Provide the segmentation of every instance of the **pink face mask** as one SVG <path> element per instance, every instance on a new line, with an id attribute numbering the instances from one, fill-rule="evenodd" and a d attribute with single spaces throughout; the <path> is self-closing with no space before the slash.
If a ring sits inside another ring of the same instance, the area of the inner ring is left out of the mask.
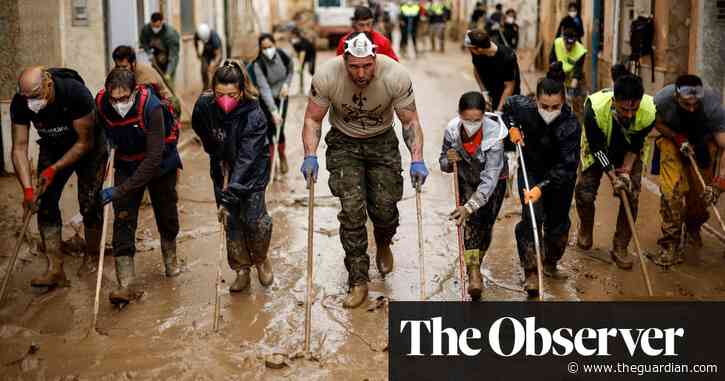
<path id="1" fill-rule="evenodd" d="M 222 95 L 224 96 L 216 97 L 216 102 L 219 107 L 226 113 L 228 113 L 235 109 L 238 105 L 240 101 L 227 95 Z"/>

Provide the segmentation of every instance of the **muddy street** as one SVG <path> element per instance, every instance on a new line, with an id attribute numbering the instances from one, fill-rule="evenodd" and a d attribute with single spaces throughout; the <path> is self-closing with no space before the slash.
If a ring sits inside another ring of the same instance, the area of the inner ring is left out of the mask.
<path id="1" fill-rule="evenodd" d="M 136 270 L 145 293 L 141 299 L 119 310 L 108 304 L 108 292 L 116 287 L 113 262 L 107 250 L 98 323 L 100 335 L 90 334 L 96 276 L 77 277 L 75 273 L 80 263 L 79 249 L 71 244 L 76 233 L 70 219 L 78 212 L 74 183 L 67 187 L 62 199 L 67 260 L 65 270 L 72 285 L 42 293 L 29 287 L 30 279 L 45 270 L 45 257 L 37 249 L 39 238 L 33 221 L 29 245 L 23 247 L 0 312 L 0 380 L 147 380 L 155 379 L 198 380 L 226 379 L 385 380 L 388 373 L 386 300 L 418 300 L 420 293 L 415 194 L 406 171 L 403 201 L 399 204 L 401 224 L 394 241 L 395 271 L 383 279 L 371 265 L 370 296 L 361 309 L 343 310 L 341 303 L 348 286 L 338 228 L 339 202 L 330 193 L 324 159 L 317 184 L 314 235 L 314 296 L 311 349 L 318 355 L 315 359 L 295 358 L 303 345 L 307 247 L 307 190 L 298 169 L 304 159 L 300 138 L 306 97 L 300 94 L 294 81 L 287 124 L 289 173 L 278 178 L 267 193 L 267 205 L 275 225 L 270 253 L 275 272 L 274 284 L 266 289 L 260 286 L 254 270 L 251 289 L 238 294 L 229 294 L 228 287 L 235 278 L 224 257 L 220 332 L 212 333 L 213 308 L 220 233 L 209 174 L 209 159 L 196 140 L 184 145 L 183 167 L 178 184 L 181 230 L 177 244 L 184 271 L 180 277 L 166 279 L 152 209 L 146 205 L 140 213 L 137 240 Z M 425 136 L 424 158 L 431 172 L 422 193 L 426 284 L 424 292 L 431 301 L 455 301 L 461 298 L 455 225 L 447 219 L 455 204 L 451 176 L 441 172 L 437 164 L 445 126 L 455 114 L 458 97 L 466 91 L 477 89 L 467 54 L 451 48 L 445 55 L 427 54 L 418 59 L 402 61 L 411 73 Z M 598 200 L 593 250 L 584 253 L 569 245 L 561 265 L 574 275 L 564 282 L 545 279 L 545 301 L 616 300 L 639 298 L 647 296 L 639 266 L 628 272 L 615 267 L 608 254 L 619 202 L 612 196 L 610 184 L 603 180 Z M 725 251 L 723 243 L 707 232 L 703 234 L 704 248 L 688 253 L 685 263 L 666 271 L 646 260 L 657 297 L 720 301 L 725 297 Z M 520 219 L 521 209 L 515 196 L 506 199 L 494 230 L 493 242 L 483 262 L 484 288 L 482 301 L 526 301 L 514 237 L 514 226 Z M 0 273 L 4 276 L 22 218 L 16 178 L 0 177 Z M 637 226 L 644 250 L 656 251 L 660 225 L 656 178 L 651 177 L 644 183 Z M 287 357 L 281 369 L 272 369 L 264 363 L 271 354 L 282 354 Z M 411 159 L 396 127 L 405 169 Z M 574 239 L 577 219 L 573 208 L 570 241 Z M 192 138 L 194 134 L 188 126 L 182 132 L 182 141 Z M 374 240 L 369 230 L 369 256 L 375 256 Z M 536 73 L 526 73 L 529 84 L 537 80 Z M 321 62 L 333 56 L 327 51 L 319 57 Z"/>

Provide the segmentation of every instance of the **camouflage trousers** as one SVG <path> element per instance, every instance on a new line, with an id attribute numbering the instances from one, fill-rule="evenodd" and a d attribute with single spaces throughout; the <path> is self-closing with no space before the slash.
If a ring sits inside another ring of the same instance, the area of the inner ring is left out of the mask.
<path id="1" fill-rule="evenodd" d="M 679 244 L 682 224 L 684 224 L 688 232 L 699 232 L 702 226 L 709 218 L 707 206 L 701 198 L 703 188 L 689 160 L 681 154 L 674 142 L 665 138 L 660 138 L 655 142 L 660 152 L 660 180 L 661 202 L 660 212 L 662 219 L 662 235 L 658 242 L 660 247 L 665 250 L 678 248 Z M 706 168 L 699 168 L 706 183 L 711 182 L 717 161 L 716 157 L 717 147 L 711 140 L 708 144 L 708 150 L 712 159 L 711 164 Z"/>
<path id="2" fill-rule="evenodd" d="M 551 187 L 544 190 L 539 201 L 534 204 L 534 212 L 536 220 L 538 234 L 542 241 L 544 250 L 542 259 L 543 263 L 555 264 L 560 260 L 565 251 L 571 224 L 569 213 L 574 191 L 574 183 L 558 188 Z M 523 203 L 524 176 L 520 167 L 518 173 L 518 181 L 519 197 L 522 208 L 522 218 L 515 228 L 518 255 L 522 266 L 526 275 L 537 270 L 533 229 L 529 206 Z M 529 183 L 531 187 L 543 180 L 539 174 L 529 173 Z"/>
<path id="3" fill-rule="evenodd" d="M 595 217 L 595 203 L 598 191 L 604 172 L 599 166 L 594 165 L 581 173 L 575 189 L 576 206 L 577 212 L 580 219 L 580 226 L 593 226 Z M 617 249 L 626 250 L 632 238 L 632 233 L 629 225 L 624 207 L 620 200 L 620 205 L 617 220 L 615 233 L 613 239 L 613 249 Z M 634 164 L 630 175 L 632 186 L 632 191 L 629 196 L 629 201 L 633 217 L 636 221 L 638 213 L 639 197 L 641 186 L 643 168 L 643 164 L 641 160 L 637 159 Z"/>
<path id="4" fill-rule="evenodd" d="M 467 265 L 480 265 L 492 241 L 492 232 L 504 199 L 506 193 L 507 179 L 499 179 L 495 189 L 487 203 L 468 218 L 464 227 L 464 235 L 465 259 Z M 475 190 L 475 189 L 462 183 L 458 186 L 461 191 L 462 201 L 469 199 Z"/>
<path id="5" fill-rule="evenodd" d="M 403 186 L 401 159 L 397 138 L 392 128 L 380 135 L 366 139 L 350 138 L 334 128 L 324 137 L 327 144 L 326 159 L 327 168 L 330 174 L 329 185 L 333 195 L 339 198 L 342 209 L 338 215 L 340 226 L 340 239 L 345 252 L 345 263 L 348 273 L 348 279 L 350 286 L 369 282 L 369 257 L 367 253 L 368 244 L 366 224 L 368 215 L 374 226 L 374 234 L 377 245 L 390 244 L 399 224 L 399 215 L 397 204 L 402 198 Z"/>

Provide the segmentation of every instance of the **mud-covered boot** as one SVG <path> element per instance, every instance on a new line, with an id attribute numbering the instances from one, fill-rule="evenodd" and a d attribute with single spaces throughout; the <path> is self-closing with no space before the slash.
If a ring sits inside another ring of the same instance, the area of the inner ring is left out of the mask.
<path id="1" fill-rule="evenodd" d="M 83 256 L 81 264 L 77 271 L 77 276 L 81 277 L 93 273 L 97 271 L 99 253 L 102 230 L 101 229 L 91 228 L 85 228 L 85 240 L 86 246 L 85 255 Z"/>
<path id="2" fill-rule="evenodd" d="M 178 262 L 176 251 L 176 240 L 167 240 L 161 239 L 161 248 L 165 270 L 165 275 L 168 277 L 174 277 L 178 276 L 181 272 Z"/>
<path id="3" fill-rule="evenodd" d="M 280 168 L 280 173 L 283 174 L 287 174 L 289 169 L 288 166 L 287 158 L 285 152 L 285 143 L 279 143 L 278 145 L 278 149 Z"/>
<path id="4" fill-rule="evenodd" d="M 629 270 L 633 268 L 633 259 L 629 254 L 626 248 L 616 246 L 610 251 L 610 255 L 615 264 L 621 269 Z"/>
<path id="5" fill-rule="evenodd" d="M 577 236 L 577 247 L 582 250 L 590 250 L 593 244 L 593 231 L 595 215 L 595 208 L 593 204 L 589 204 L 585 202 L 581 202 L 577 197 L 576 208 L 579 219 L 579 226 Z"/>
<path id="6" fill-rule="evenodd" d="M 348 294 L 343 301 L 343 307 L 351 309 L 356 308 L 362 304 L 367 299 L 368 293 L 368 287 L 367 283 L 362 283 L 364 284 L 353 285 L 349 291 Z"/>
<path id="7" fill-rule="evenodd" d="M 134 257 L 128 256 L 114 257 L 116 269 L 116 275 L 119 286 L 117 290 L 112 291 L 109 295 L 110 302 L 115 305 L 124 305 L 138 299 L 143 295 L 143 291 L 135 284 L 135 272 Z"/>
<path id="8" fill-rule="evenodd" d="M 483 285 L 482 276 L 480 269 L 480 265 L 474 264 L 467 265 L 468 281 L 468 293 L 472 300 L 479 300 L 481 296 L 482 292 Z"/>
<path id="9" fill-rule="evenodd" d="M 654 263 L 660 266 L 667 268 L 674 265 L 676 262 L 677 251 L 678 249 L 674 246 L 670 246 L 666 247 L 660 247 L 660 248 L 657 254 L 646 253 L 647 257 Z"/>
<path id="10" fill-rule="evenodd" d="M 557 263 L 544 261 L 543 267 L 543 271 L 544 275 L 550 278 L 557 280 L 565 280 L 569 278 L 569 274 L 558 267 Z"/>
<path id="11" fill-rule="evenodd" d="M 243 240 L 227 240 L 227 251 L 228 261 L 231 268 L 236 271 L 237 275 L 235 280 L 229 288 L 230 292 L 240 292 L 249 288 L 250 284 L 250 270 L 252 263 L 246 244 Z"/>
<path id="12" fill-rule="evenodd" d="M 391 242 L 390 238 L 384 238 L 377 234 L 375 234 L 376 248 L 377 246 L 376 255 L 376 266 L 379 272 L 383 277 L 387 274 L 393 271 L 394 264 L 394 260 L 392 252 L 390 248 Z"/>
<path id="13" fill-rule="evenodd" d="M 43 275 L 36 277 L 31 280 L 31 286 L 36 287 L 63 287 L 68 285 L 68 281 L 64 272 L 63 265 L 63 255 L 61 252 L 61 232 L 59 228 L 44 228 L 43 235 L 44 245 L 48 263 L 46 271 Z"/>
<path id="14" fill-rule="evenodd" d="M 258 277 L 259 281 L 262 286 L 267 287 L 271 285 L 274 280 L 274 276 L 271 262 L 269 258 L 270 257 L 266 257 L 263 262 L 254 264 L 258 273 Z"/>
<path id="15" fill-rule="evenodd" d="M 230 287 L 230 292 L 241 292 L 249 288 L 250 284 L 250 268 L 243 268 L 238 270 L 236 275 L 236 279 Z"/>
<path id="16" fill-rule="evenodd" d="M 539 291 L 538 276 L 536 271 L 527 271 L 526 274 L 524 284 L 524 288 L 529 298 L 534 298 L 539 296 Z"/>

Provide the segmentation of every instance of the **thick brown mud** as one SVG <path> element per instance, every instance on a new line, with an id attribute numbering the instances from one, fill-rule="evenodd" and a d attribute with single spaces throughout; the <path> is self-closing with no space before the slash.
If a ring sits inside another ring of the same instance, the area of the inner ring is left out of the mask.
<path id="1" fill-rule="evenodd" d="M 208 158 L 197 143 L 188 144 L 184 153 L 185 168 L 179 181 L 181 231 L 178 248 L 186 271 L 174 279 L 164 278 L 158 239 L 151 208 L 145 206 L 139 217 L 137 272 L 146 294 L 120 311 L 108 303 L 108 292 L 116 287 L 112 257 L 105 260 L 97 334 L 90 334 L 96 276 L 78 277 L 74 274 L 80 263 L 78 247 L 68 246 L 65 268 L 72 286 L 43 292 L 29 288 L 29 279 L 45 270 L 45 258 L 37 249 L 37 228 L 31 228 L 31 244 L 22 248 L 6 298 L 0 309 L 0 380 L 207 380 L 228 379 L 387 380 L 387 301 L 419 300 L 419 263 L 415 198 L 406 176 L 404 200 L 399 204 L 402 222 L 394 242 L 395 270 L 383 280 L 372 265 L 369 302 L 352 312 L 340 307 L 347 288 L 336 215 L 340 206 L 330 193 L 323 159 L 317 187 L 314 234 L 314 286 L 311 347 L 315 358 L 300 356 L 304 338 L 304 310 L 307 249 L 307 190 L 297 169 L 303 160 L 300 136 L 305 97 L 293 96 L 287 128 L 290 171 L 271 186 L 267 205 L 275 223 L 271 253 L 276 280 L 267 290 L 259 285 L 254 270 L 252 288 L 234 296 L 227 291 L 235 276 L 224 259 L 221 330 L 216 334 L 212 330 L 216 267 L 219 256 L 219 231 L 208 172 Z M 444 56 L 428 54 L 417 61 L 405 61 L 414 78 L 418 107 L 425 130 L 425 158 L 432 173 L 422 193 L 426 285 L 425 294 L 432 301 L 460 301 L 460 289 L 456 229 L 446 218 L 454 205 L 451 176 L 439 171 L 437 161 L 445 125 L 454 114 L 459 94 L 476 88 L 466 55 L 451 50 Z M 570 247 L 561 265 L 574 275 L 566 281 L 545 280 L 545 300 L 614 300 L 646 297 L 640 269 L 619 271 L 608 256 L 618 204 L 604 180 L 597 210 L 594 249 L 586 253 Z M 722 299 L 725 295 L 724 244 L 703 232 L 705 247 L 689 254 L 684 264 L 665 271 L 647 261 L 655 292 L 661 298 Z M 494 231 L 494 241 L 484 261 L 485 288 L 482 302 L 496 300 L 525 301 L 527 296 L 521 289 L 522 274 L 515 248 L 513 229 L 522 211 L 515 198 L 507 198 Z M 0 178 L 0 267 L 4 276 L 21 220 L 19 189 L 14 178 Z M 644 249 L 655 250 L 659 230 L 659 199 L 654 193 L 642 191 L 638 229 Z M 76 188 L 71 182 L 63 196 L 63 217 L 67 222 L 77 213 Z M 76 232 L 66 223 L 63 236 L 68 241 Z M 402 144 L 404 168 L 408 169 L 410 158 Z M 572 242 L 576 229 L 576 216 L 572 208 Z M 375 247 L 371 237 L 368 253 L 374 257 Z M 194 134 L 187 128 L 184 140 Z M 536 83 L 532 73 L 527 81 Z"/>

